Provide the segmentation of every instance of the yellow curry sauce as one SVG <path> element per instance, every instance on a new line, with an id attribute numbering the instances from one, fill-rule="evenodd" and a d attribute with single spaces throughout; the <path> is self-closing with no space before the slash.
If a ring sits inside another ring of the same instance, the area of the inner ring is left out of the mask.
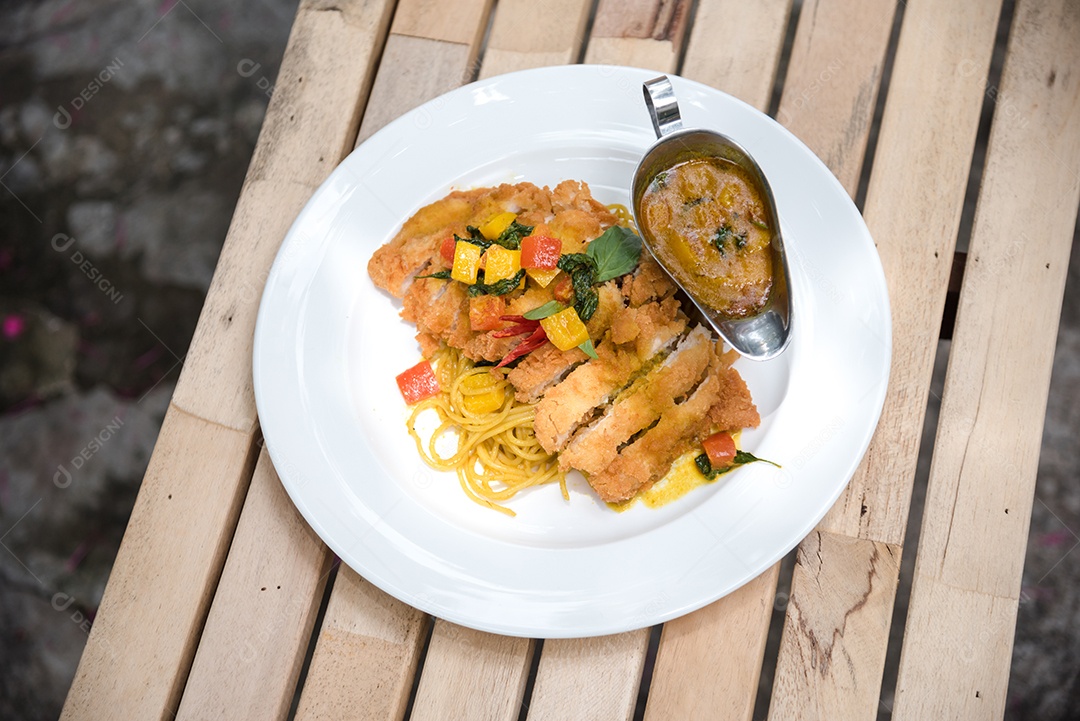
<path id="1" fill-rule="evenodd" d="M 701 302 L 727 317 L 743 317 L 754 314 L 765 306 L 772 286 L 772 260 L 769 246 L 772 236 L 760 190 L 746 171 L 731 162 L 716 157 L 702 157 L 684 161 L 660 173 L 650 182 L 641 200 L 641 223 L 651 237 L 653 249 L 679 282 Z"/>
<path id="2" fill-rule="evenodd" d="M 681 498 L 696 488 L 713 483 L 704 476 L 695 464 L 695 458 L 703 451 L 698 447 L 694 447 L 674 461 L 668 473 L 654 484 L 625 501 L 605 504 L 611 509 L 621 513 L 627 510 L 639 501 L 649 508 L 658 508 Z M 738 447 L 741 433 L 736 431 L 732 435 Z"/>

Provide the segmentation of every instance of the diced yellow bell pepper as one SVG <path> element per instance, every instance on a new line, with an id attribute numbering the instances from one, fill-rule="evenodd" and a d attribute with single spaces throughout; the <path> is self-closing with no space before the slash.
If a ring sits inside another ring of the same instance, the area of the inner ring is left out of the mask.
<path id="1" fill-rule="evenodd" d="M 509 212 L 504 212 L 495 216 L 483 224 L 479 226 L 479 230 L 484 237 L 489 240 L 494 240 L 500 236 L 510 225 L 517 217 L 515 213 Z"/>
<path id="2" fill-rule="evenodd" d="M 588 330 L 572 306 L 539 321 L 549 339 L 559 350 L 566 351 L 578 346 L 589 339 Z"/>
<path id="3" fill-rule="evenodd" d="M 535 281 L 541 288 L 546 288 L 559 273 L 559 269 L 542 269 L 528 268 L 526 271 L 527 275 Z"/>
<path id="4" fill-rule="evenodd" d="M 489 285 L 513 276 L 520 270 L 520 262 L 521 254 L 520 250 L 510 250 L 497 245 L 492 245 L 486 250 L 485 273 L 485 283 Z"/>
<path id="5" fill-rule="evenodd" d="M 466 411 L 473 414 L 490 413 L 500 409 L 505 401 L 505 392 L 494 377 L 487 373 L 481 373 L 468 376 L 461 381 L 462 401 Z"/>
<path id="6" fill-rule="evenodd" d="M 459 241 L 455 244 L 454 257 L 451 273 L 453 279 L 470 285 L 476 283 L 481 257 L 483 251 L 480 247 L 471 243 Z"/>

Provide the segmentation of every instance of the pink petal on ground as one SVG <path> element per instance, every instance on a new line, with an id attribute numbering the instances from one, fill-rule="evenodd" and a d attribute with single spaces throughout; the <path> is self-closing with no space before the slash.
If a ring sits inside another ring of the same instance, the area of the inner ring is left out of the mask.
<path id="1" fill-rule="evenodd" d="M 12 313 L 4 317 L 0 327 L 5 338 L 10 339 L 14 339 L 22 335 L 26 328 L 26 322 L 24 317 L 18 314 Z"/>
<path id="2" fill-rule="evenodd" d="M 1037 540 L 1038 544 L 1043 547 L 1052 548 L 1059 548 L 1067 543 L 1071 544 L 1076 542 L 1076 537 L 1068 529 L 1061 529 L 1059 530 L 1050 532 L 1040 535 Z"/>

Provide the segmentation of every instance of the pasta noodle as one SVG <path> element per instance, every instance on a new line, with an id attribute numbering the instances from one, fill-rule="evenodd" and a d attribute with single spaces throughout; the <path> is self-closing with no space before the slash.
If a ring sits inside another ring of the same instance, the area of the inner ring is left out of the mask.
<path id="1" fill-rule="evenodd" d="M 621 204 L 609 204 L 605 207 L 616 217 L 618 225 L 635 230 L 637 230 L 633 215 L 625 205 Z"/>
<path id="2" fill-rule="evenodd" d="M 408 430 L 425 462 L 435 470 L 456 472 L 462 489 L 474 501 L 483 506 L 514 516 L 515 512 L 499 503 L 508 500 L 523 489 L 558 481 L 565 499 L 569 499 L 564 473 L 559 470 L 556 456 L 546 453 L 536 439 L 533 430 L 534 406 L 514 399 L 514 390 L 505 377 L 506 371 L 485 366 L 477 367 L 457 349 L 444 346 L 434 353 L 433 361 L 441 390 L 440 394 L 416 404 L 408 420 Z M 425 443 L 416 430 L 417 419 L 425 410 L 435 410 L 440 423 Z M 488 411 L 470 408 L 470 399 L 502 392 L 502 403 L 497 409 Z M 449 456 L 440 455 L 436 448 L 438 440 L 452 431 L 457 437 L 456 450 Z"/>

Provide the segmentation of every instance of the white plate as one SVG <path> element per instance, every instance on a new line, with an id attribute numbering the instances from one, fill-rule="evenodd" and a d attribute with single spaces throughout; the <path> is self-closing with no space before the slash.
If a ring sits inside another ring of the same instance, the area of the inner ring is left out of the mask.
<path id="1" fill-rule="evenodd" d="M 640 85 L 657 73 L 621 67 L 567 66 L 509 74 L 462 87 L 407 113 L 370 138 L 335 170 L 296 219 L 272 267 L 259 312 L 254 344 L 254 386 L 261 425 L 272 460 L 289 495 L 316 532 L 351 568 L 386 592 L 431 614 L 471 627 L 504 634 L 539 637 L 574 637 L 614 633 L 655 624 L 697 609 L 748 582 L 788 552 L 815 526 L 839 495 L 865 452 L 883 405 L 891 354 L 890 312 L 881 264 L 862 219 L 838 181 L 804 145 L 771 119 L 720 91 L 673 76 L 685 123 L 727 133 L 753 154 L 772 183 L 791 260 L 795 331 L 790 348 L 775 362 L 737 362 L 763 417 L 761 428 L 743 434 L 743 448 L 782 464 L 782 470 L 755 463 L 658 510 L 638 505 L 622 515 L 608 510 L 579 479 L 567 504 L 556 486 L 536 488 L 511 501 L 516 519 L 482 508 L 465 497 L 453 475 L 433 472 L 420 460 L 405 427 L 406 411 L 393 377 L 420 359 L 413 328 L 398 318 L 399 302 L 375 288 L 365 272 L 368 259 L 414 211 L 454 189 L 521 181 L 551 185 L 568 178 L 585 180 L 600 201 L 628 203 L 628 188 L 637 160 L 654 139 Z"/>

